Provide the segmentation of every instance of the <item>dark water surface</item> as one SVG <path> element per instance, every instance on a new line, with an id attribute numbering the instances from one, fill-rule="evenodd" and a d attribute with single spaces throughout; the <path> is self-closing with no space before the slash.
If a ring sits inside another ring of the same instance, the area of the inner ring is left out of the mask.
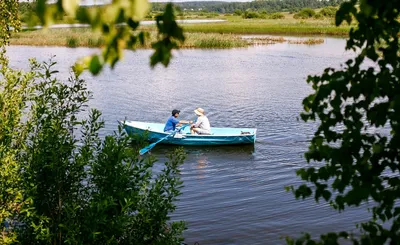
<path id="1" fill-rule="evenodd" d="M 182 177 L 185 186 L 173 218 L 187 221 L 188 229 L 184 234 L 188 245 L 197 242 L 201 245 L 210 244 L 285 244 L 281 237 L 289 235 L 296 236 L 305 231 L 315 234 L 354 228 L 355 223 L 366 219 L 367 213 L 361 209 L 349 209 L 339 214 L 323 202 L 317 204 L 312 200 L 295 200 L 294 196 L 283 189 L 288 185 L 301 184 L 294 171 L 306 164 L 303 156 L 315 126 L 298 121 L 302 99 L 312 91 L 305 81 L 308 74 L 319 74 L 327 67 L 337 67 L 353 55 L 344 51 L 345 40 L 326 38 L 324 44 L 311 46 L 284 43 L 267 46 L 228 50 L 182 50 L 175 53 L 175 57 L 167 69 L 159 66 L 152 70 L 149 66 L 150 51 L 126 52 L 124 60 L 113 70 L 107 69 L 97 77 L 83 74 L 95 96 L 90 105 L 102 111 L 106 124 L 106 133 L 112 133 L 116 128 L 118 120 L 122 119 L 164 122 L 174 108 L 181 109 L 181 119 L 195 119 L 194 109 L 199 106 L 206 110 L 212 126 L 227 127 L 256 127 L 258 131 L 256 144 L 252 146 L 218 147 L 187 147 L 188 158 L 182 167 Z M 27 57 L 35 57 L 40 60 L 46 60 L 51 55 L 56 55 L 60 76 L 68 77 L 68 67 L 79 57 L 95 52 L 96 50 L 84 48 L 70 49 L 66 48 L 13 46 L 7 50 L 14 67 L 27 68 Z M 165 156 L 173 147 L 157 145 L 152 152 L 163 161 Z"/>

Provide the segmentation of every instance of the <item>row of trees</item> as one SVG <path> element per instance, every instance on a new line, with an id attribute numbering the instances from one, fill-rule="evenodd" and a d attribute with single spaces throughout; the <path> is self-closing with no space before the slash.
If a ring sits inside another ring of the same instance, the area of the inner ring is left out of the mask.
<path id="1" fill-rule="evenodd" d="M 296 19 L 307 19 L 311 18 L 318 19 L 329 18 L 333 18 L 337 12 L 338 8 L 330 6 L 322 9 L 317 12 L 314 10 L 310 8 L 306 8 L 302 9 L 297 13 L 296 13 L 292 16 Z M 247 10 L 243 12 L 240 10 L 235 10 L 233 14 L 234 15 L 242 16 L 243 18 L 248 19 L 254 18 L 269 19 L 284 19 L 285 15 L 281 13 L 268 13 L 265 11 L 255 11 Z"/>

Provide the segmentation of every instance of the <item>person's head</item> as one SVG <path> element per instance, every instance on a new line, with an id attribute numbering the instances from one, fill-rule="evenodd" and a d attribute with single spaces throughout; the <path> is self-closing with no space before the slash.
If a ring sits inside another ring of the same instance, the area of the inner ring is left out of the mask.
<path id="1" fill-rule="evenodd" d="M 180 110 L 175 109 L 173 110 L 172 111 L 172 116 L 176 117 L 177 118 L 179 116 Z"/>
<path id="2" fill-rule="evenodd" d="M 197 116 L 203 116 L 205 113 L 204 109 L 203 109 L 199 107 L 200 108 L 195 109 L 194 111 Z"/>

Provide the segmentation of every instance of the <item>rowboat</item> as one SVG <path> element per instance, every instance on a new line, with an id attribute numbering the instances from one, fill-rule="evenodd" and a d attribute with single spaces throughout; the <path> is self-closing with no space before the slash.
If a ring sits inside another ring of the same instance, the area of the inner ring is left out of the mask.
<path id="1" fill-rule="evenodd" d="M 163 144 L 184 145 L 224 145 L 247 144 L 254 144 L 256 139 L 256 128 L 227 128 L 211 127 L 211 135 L 204 135 L 190 134 L 190 127 L 182 127 L 182 129 L 172 133 L 165 132 L 163 131 L 165 124 L 161 123 L 157 123 L 134 121 L 120 121 L 125 131 L 131 135 L 139 135 L 147 137 L 147 141 L 154 142 L 162 141 Z"/>

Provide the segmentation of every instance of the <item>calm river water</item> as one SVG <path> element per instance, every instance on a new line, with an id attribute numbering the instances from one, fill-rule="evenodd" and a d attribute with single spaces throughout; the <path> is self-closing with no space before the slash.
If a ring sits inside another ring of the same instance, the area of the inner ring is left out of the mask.
<path id="1" fill-rule="evenodd" d="M 270 244 L 285 244 L 283 237 L 288 235 L 297 236 L 306 231 L 317 235 L 324 232 L 355 228 L 355 223 L 367 218 L 367 213 L 360 209 L 349 209 L 340 214 L 334 211 L 324 202 L 317 204 L 312 200 L 296 200 L 292 194 L 285 191 L 284 186 L 301 184 L 295 173 L 296 169 L 307 165 L 302 154 L 307 150 L 308 142 L 315 128 L 314 124 L 306 124 L 298 120 L 302 99 L 312 91 L 306 81 L 307 74 L 319 74 L 327 67 L 337 67 L 353 55 L 344 51 L 345 40 L 326 38 L 324 44 L 311 46 L 284 43 L 266 46 L 227 50 L 181 50 L 175 53 L 175 57 L 168 68 L 159 66 L 152 70 L 149 66 L 150 50 L 126 52 L 124 60 L 118 64 L 114 70 L 107 69 L 96 77 L 83 74 L 95 96 L 90 105 L 102 111 L 106 124 L 105 133 L 110 134 L 117 128 L 117 121 L 122 119 L 164 122 L 174 107 L 181 110 L 180 118 L 194 120 L 193 110 L 199 106 L 206 110 L 212 126 L 229 127 L 255 127 L 259 130 L 255 146 L 221 147 L 195 147 L 185 148 L 188 154 L 187 160 L 182 167 L 182 177 L 185 186 L 173 219 L 186 220 L 188 227 L 184 234 L 187 244 Z M 39 60 L 46 60 L 52 55 L 56 55 L 60 77 L 68 78 L 68 67 L 79 57 L 97 51 L 85 48 L 70 49 L 66 48 L 14 46 L 7 48 L 13 67 L 24 68 L 28 67 L 27 57 L 35 57 Z M 171 147 L 157 145 L 152 152 L 162 161 Z"/>

